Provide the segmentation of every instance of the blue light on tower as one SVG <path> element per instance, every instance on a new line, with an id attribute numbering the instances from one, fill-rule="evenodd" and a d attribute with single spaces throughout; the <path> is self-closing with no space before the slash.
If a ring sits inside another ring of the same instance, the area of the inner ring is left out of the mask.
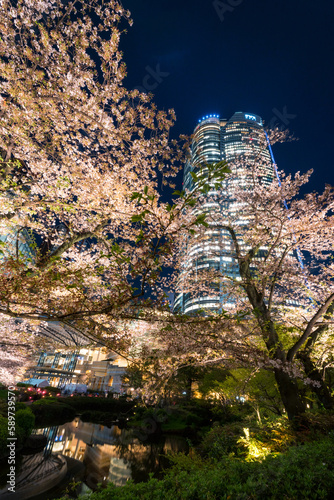
<path id="1" fill-rule="evenodd" d="M 219 120 L 219 114 L 211 114 L 209 115 L 203 116 L 202 118 L 198 120 L 198 123 L 202 123 L 200 122 L 203 121 L 207 119 L 214 118 L 218 118 Z"/>

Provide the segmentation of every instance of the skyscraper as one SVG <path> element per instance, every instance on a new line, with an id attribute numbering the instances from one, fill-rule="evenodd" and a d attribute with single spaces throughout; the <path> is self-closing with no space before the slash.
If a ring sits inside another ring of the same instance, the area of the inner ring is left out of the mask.
<path id="1" fill-rule="evenodd" d="M 212 115 L 204 117 L 200 120 L 194 131 L 190 160 L 185 164 L 183 187 L 191 192 L 195 187 L 191 172 L 195 173 L 201 168 L 204 175 L 206 171 L 205 164 L 214 164 L 225 160 L 233 172 L 233 176 L 227 176 L 220 186 L 219 200 L 214 184 L 206 196 L 202 209 L 209 214 L 215 211 L 220 213 L 220 223 L 211 221 L 205 233 L 205 238 L 185 245 L 180 281 L 180 288 L 174 304 L 174 310 L 187 314 L 193 314 L 203 309 L 218 312 L 231 306 L 230 300 L 225 294 L 217 282 L 212 284 L 212 289 L 204 291 L 199 290 L 196 294 L 182 290 L 183 277 L 190 274 L 195 275 L 203 270 L 217 270 L 221 276 L 227 276 L 238 279 L 238 266 L 233 254 L 230 236 L 227 230 L 222 228 L 221 221 L 236 213 L 238 209 L 233 193 L 236 183 L 245 188 L 249 187 L 249 178 L 247 172 L 253 164 L 261 169 L 261 182 L 270 184 L 274 175 L 261 117 L 257 115 L 241 112 L 236 112 L 229 120 L 220 119 L 218 115 Z M 248 224 L 246 219 L 239 224 Z"/>

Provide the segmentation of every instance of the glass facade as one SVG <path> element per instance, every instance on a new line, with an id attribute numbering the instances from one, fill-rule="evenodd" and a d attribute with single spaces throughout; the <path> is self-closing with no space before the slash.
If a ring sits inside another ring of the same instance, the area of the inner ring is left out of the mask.
<path id="1" fill-rule="evenodd" d="M 209 310 L 213 312 L 219 312 L 232 306 L 231 300 L 224 291 L 223 278 L 210 285 L 210 291 L 193 293 L 182 291 L 182 282 L 186 281 L 186 277 L 191 275 L 193 282 L 202 270 L 216 270 L 220 276 L 238 279 L 239 275 L 237 262 L 233 254 L 233 247 L 229 232 L 222 228 L 224 220 L 228 220 L 230 216 L 234 216 L 240 212 L 240 208 L 233 195 L 236 185 L 245 187 L 249 187 L 249 167 L 256 164 L 261 171 L 261 182 L 270 184 L 274 178 L 274 174 L 261 117 L 257 115 L 241 112 L 237 112 L 228 120 L 222 120 L 216 115 L 204 117 L 194 130 L 191 155 L 191 159 L 186 164 L 184 170 L 184 189 L 191 191 L 196 187 L 191 176 L 191 172 L 196 172 L 200 166 L 205 176 L 205 164 L 215 164 L 225 159 L 233 174 L 222 181 L 218 196 L 213 184 L 205 199 L 203 209 L 209 214 L 219 213 L 219 221 L 215 222 L 213 215 L 205 234 L 196 243 L 196 236 L 191 244 L 187 243 L 184 250 L 183 267 L 180 276 L 180 287 L 174 303 L 174 311 L 186 314 L 194 314 L 201 311 Z M 247 220 L 239 219 L 239 226 L 247 225 Z M 238 244 L 243 245 L 242 238 Z"/>
<path id="2" fill-rule="evenodd" d="M 30 235 L 26 228 L 17 229 L 15 228 L 3 235 L 0 234 L 0 261 L 9 257 L 16 257 L 24 261 L 29 261 L 33 262 L 36 256 L 34 246 L 33 240 Z"/>

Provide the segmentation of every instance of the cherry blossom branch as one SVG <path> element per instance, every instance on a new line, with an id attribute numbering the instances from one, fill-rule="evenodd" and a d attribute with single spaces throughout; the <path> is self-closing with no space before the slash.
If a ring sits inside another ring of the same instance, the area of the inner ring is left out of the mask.
<path id="1" fill-rule="evenodd" d="M 312 318 L 309 322 L 303 334 L 302 335 L 289 350 L 287 356 L 287 360 L 292 361 L 295 355 L 305 342 L 312 333 L 313 329 L 316 324 L 318 319 L 328 310 L 328 308 L 332 306 L 334 302 L 334 293 L 332 293 L 324 302 L 319 308 Z"/>

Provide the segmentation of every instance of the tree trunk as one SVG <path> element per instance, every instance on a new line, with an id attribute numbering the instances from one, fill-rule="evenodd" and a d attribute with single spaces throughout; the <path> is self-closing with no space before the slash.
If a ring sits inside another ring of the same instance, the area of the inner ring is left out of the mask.
<path id="1" fill-rule="evenodd" d="M 187 377 L 185 385 L 186 393 L 186 400 L 190 400 L 192 396 L 192 389 L 191 391 L 193 379 L 191 377 Z"/>
<path id="2" fill-rule="evenodd" d="M 305 412 L 305 405 L 303 401 L 299 390 L 296 382 L 285 372 L 276 368 L 274 372 L 276 381 L 282 400 L 283 404 L 287 413 L 289 420 L 296 420 L 301 414 Z"/>
<path id="3" fill-rule="evenodd" d="M 318 401 L 322 404 L 325 409 L 329 410 L 333 408 L 333 400 L 331 396 L 330 392 L 327 386 L 322 377 L 320 372 L 313 362 L 309 355 L 306 351 L 298 353 L 297 357 L 302 361 L 306 375 L 314 382 L 316 382 L 316 385 L 310 385 L 310 389 L 317 395 Z"/>

